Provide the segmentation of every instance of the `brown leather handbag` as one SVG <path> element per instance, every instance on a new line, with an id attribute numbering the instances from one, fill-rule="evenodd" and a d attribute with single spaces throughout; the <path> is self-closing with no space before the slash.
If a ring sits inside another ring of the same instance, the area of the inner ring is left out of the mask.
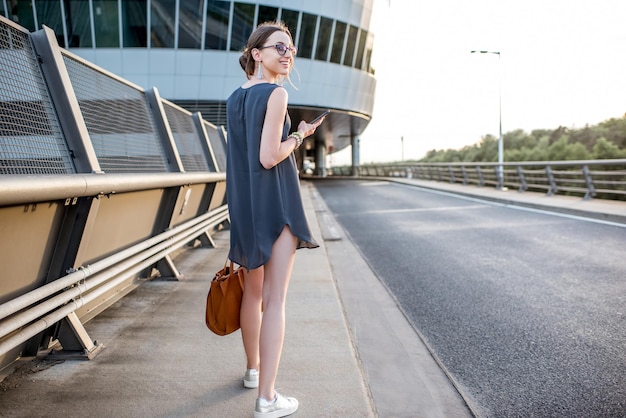
<path id="1" fill-rule="evenodd" d="M 211 282 L 206 304 L 206 325 L 213 333 L 222 336 L 232 333 L 240 328 L 240 309 L 242 300 L 244 285 L 244 273 L 245 269 L 242 267 L 234 268 L 234 263 L 231 261 L 229 266 L 227 260 L 223 269 L 217 272 Z"/>

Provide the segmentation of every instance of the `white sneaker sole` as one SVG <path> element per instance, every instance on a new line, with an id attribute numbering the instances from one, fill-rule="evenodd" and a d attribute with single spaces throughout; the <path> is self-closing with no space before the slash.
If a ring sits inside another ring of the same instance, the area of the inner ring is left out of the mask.
<path id="1" fill-rule="evenodd" d="M 256 381 L 249 381 L 244 379 L 243 382 L 244 387 L 247 388 L 251 389 L 258 388 L 258 380 Z"/>
<path id="2" fill-rule="evenodd" d="M 298 408 L 297 404 L 295 407 L 290 408 L 277 411 L 269 412 L 268 413 L 254 412 L 254 418 L 279 418 L 287 416 L 292 414 L 296 412 Z"/>
<path id="3" fill-rule="evenodd" d="M 279 418 L 287 416 L 292 414 L 297 411 L 299 406 L 299 402 L 295 399 L 295 405 L 288 408 L 278 410 L 269 412 L 260 412 L 254 411 L 254 418 Z"/>

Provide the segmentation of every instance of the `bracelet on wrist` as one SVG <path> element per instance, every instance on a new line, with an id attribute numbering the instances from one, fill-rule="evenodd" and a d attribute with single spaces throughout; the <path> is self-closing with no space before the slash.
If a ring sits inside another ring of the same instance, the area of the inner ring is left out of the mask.
<path id="1" fill-rule="evenodd" d="M 294 131 L 288 136 L 293 137 L 296 141 L 296 145 L 295 149 L 299 148 L 302 144 L 304 139 L 303 135 L 299 132 L 298 131 Z"/>

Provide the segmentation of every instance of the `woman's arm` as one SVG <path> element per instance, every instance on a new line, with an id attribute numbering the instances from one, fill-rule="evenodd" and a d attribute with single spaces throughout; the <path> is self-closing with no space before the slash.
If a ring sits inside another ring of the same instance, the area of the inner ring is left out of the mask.
<path id="1" fill-rule="evenodd" d="M 290 137 L 285 141 L 281 143 L 284 122 L 287 110 L 288 94 L 284 88 L 276 88 L 271 94 L 269 98 L 261 136 L 260 153 L 260 162 L 264 168 L 270 169 L 285 159 L 293 152 L 297 145 L 296 138 Z M 323 119 L 313 124 L 308 124 L 302 120 L 298 126 L 298 132 L 305 138 L 313 133 L 316 127 L 322 123 Z"/>
<path id="2" fill-rule="evenodd" d="M 295 138 L 290 138 L 282 143 L 281 140 L 283 130 L 283 126 L 287 109 L 288 95 L 287 91 L 283 88 L 276 88 L 271 94 L 269 98 L 261 136 L 260 153 L 260 161 L 264 168 L 270 169 L 288 157 L 291 152 L 295 149 L 296 143 Z"/>

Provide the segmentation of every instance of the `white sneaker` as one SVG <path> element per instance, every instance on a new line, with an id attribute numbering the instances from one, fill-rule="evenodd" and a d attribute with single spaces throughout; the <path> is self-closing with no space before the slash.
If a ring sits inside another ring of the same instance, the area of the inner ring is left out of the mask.
<path id="1" fill-rule="evenodd" d="M 243 384 L 245 388 L 257 388 L 259 383 L 258 372 L 256 369 L 247 369 L 244 376 L 243 380 Z"/>
<path id="2" fill-rule="evenodd" d="M 268 401 L 262 398 L 257 398 L 255 407 L 254 418 L 278 418 L 287 416 L 293 414 L 298 408 L 298 400 L 292 397 L 284 397 L 277 392 L 273 401 Z"/>

